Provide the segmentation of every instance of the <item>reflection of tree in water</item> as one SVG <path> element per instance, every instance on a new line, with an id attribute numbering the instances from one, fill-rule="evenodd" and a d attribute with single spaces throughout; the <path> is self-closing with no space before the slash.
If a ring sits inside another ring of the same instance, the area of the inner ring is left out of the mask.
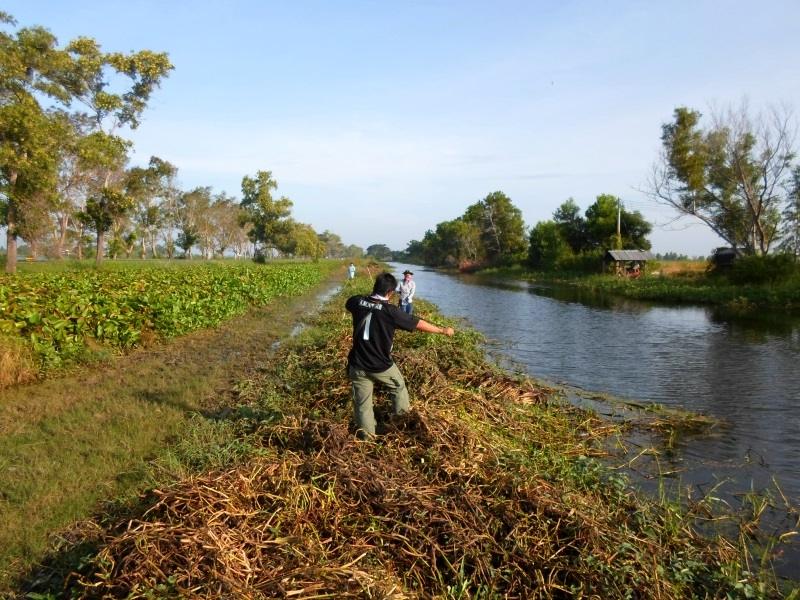
<path id="1" fill-rule="evenodd" d="M 654 305 L 640 300 L 626 298 L 583 288 L 568 286 L 543 286 L 538 285 L 529 287 L 527 291 L 534 294 L 566 302 L 576 302 L 594 308 L 626 313 L 631 314 L 642 314 L 651 310 Z"/>
<path id="2" fill-rule="evenodd" d="M 757 312 L 742 314 L 731 311 L 723 307 L 709 309 L 709 318 L 713 323 L 724 325 L 730 329 L 731 334 L 742 336 L 746 341 L 755 343 L 769 341 L 774 335 L 789 340 L 793 347 L 800 345 L 800 317 L 774 312 Z"/>

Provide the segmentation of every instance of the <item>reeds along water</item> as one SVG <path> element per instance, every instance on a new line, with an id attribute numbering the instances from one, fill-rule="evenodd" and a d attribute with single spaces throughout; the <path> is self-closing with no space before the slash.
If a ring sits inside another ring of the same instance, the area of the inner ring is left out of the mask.
<path id="1" fill-rule="evenodd" d="M 349 427 L 350 395 L 344 372 L 351 323 L 336 297 L 309 329 L 283 348 L 258 380 L 250 383 L 247 414 L 270 414 L 269 420 L 242 419 L 240 443 L 251 446 L 246 458 L 230 469 L 201 473 L 152 492 L 150 506 L 135 518 L 118 521 L 103 532 L 100 551 L 71 584 L 82 597 L 144 597 L 154 589 L 169 597 L 424 598 L 630 598 L 737 597 L 736 584 L 748 577 L 737 565 L 738 553 L 730 544 L 700 539 L 675 512 L 635 496 L 592 457 L 600 453 L 598 441 L 610 428 L 590 414 L 565 405 L 528 380 L 508 375 L 485 362 L 474 333 L 461 332 L 452 339 L 416 334 L 397 334 L 395 356 L 412 393 L 412 413 L 390 420 L 378 410 L 383 432 L 375 442 L 358 442 Z"/>

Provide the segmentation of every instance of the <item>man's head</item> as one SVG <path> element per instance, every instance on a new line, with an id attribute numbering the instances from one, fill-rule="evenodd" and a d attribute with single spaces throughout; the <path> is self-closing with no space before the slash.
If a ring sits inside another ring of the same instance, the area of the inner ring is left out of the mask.
<path id="1" fill-rule="evenodd" d="M 404 278 L 405 280 L 409 280 L 413 274 L 414 273 L 409 270 L 407 270 L 403 272 Z"/>
<path id="2" fill-rule="evenodd" d="M 397 280 L 391 273 L 385 272 L 377 275 L 373 288 L 373 294 L 377 294 L 386 297 L 397 288 Z"/>

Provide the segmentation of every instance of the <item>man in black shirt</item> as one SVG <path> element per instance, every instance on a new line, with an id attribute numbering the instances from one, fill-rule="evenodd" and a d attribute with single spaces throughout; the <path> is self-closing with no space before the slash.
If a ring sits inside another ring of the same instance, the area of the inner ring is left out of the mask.
<path id="1" fill-rule="evenodd" d="M 387 387 L 393 400 L 395 414 L 401 414 L 409 410 L 409 396 L 403 377 L 391 357 L 394 333 L 397 328 L 409 331 L 417 330 L 429 333 L 439 333 L 452 337 L 454 330 L 450 327 L 443 328 L 410 315 L 391 303 L 391 298 L 397 287 L 397 279 L 389 273 L 381 273 L 376 279 L 371 296 L 351 296 L 346 303 L 346 309 L 353 315 L 353 346 L 348 357 L 348 375 L 351 382 L 354 406 L 354 417 L 359 437 L 374 436 L 376 426 L 372 400 L 374 383 L 379 382 Z"/>

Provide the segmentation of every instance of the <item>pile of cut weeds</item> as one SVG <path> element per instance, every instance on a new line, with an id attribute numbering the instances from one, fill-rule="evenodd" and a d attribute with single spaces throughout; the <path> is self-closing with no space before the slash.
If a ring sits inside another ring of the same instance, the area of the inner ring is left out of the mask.
<path id="1" fill-rule="evenodd" d="M 393 420 L 379 413 L 383 433 L 373 442 L 356 441 L 350 424 L 349 389 L 344 373 L 351 323 L 338 297 L 293 346 L 286 346 L 260 379 L 241 386 L 241 400 L 262 418 L 243 423 L 242 430 L 254 450 L 233 469 L 204 473 L 150 492 L 148 510 L 93 533 L 101 550 L 67 580 L 68 594 L 88 598 L 629 598 L 737 597 L 742 589 L 735 550 L 725 542 L 703 540 L 667 509 L 633 495 L 619 478 L 610 478 L 594 457 L 609 425 L 558 401 L 531 381 L 503 372 L 485 362 L 474 333 L 462 332 L 452 339 L 421 334 L 397 334 L 395 356 L 411 390 L 413 412 Z"/>

